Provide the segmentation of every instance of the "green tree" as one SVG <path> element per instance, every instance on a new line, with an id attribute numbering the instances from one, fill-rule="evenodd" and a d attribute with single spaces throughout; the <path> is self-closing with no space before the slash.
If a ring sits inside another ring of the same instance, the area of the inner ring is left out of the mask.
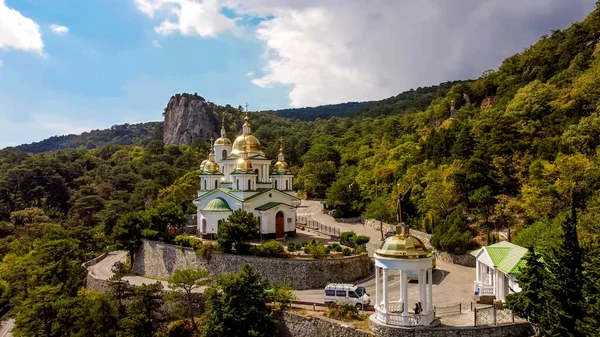
<path id="1" fill-rule="evenodd" d="M 236 252 L 240 254 L 247 253 L 249 249 L 247 241 L 257 234 L 259 227 L 258 218 L 254 217 L 254 215 L 241 209 L 239 209 L 232 212 L 227 219 L 219 225 L 217 241 L 222 249 L 226 252 L 231 252 L 232 248 L 235 247 Z"/>
<path id="2" fill-rule="evenodd" d="M 167 320 L 166 313 L 163 308 L 165 301 L 163 297 L 163 288 L 160 282 L 152 284 L 144 284 L 135 288 L 135 293 L 126 306 L 127 315 L 120 320 L 120 328 L 125 332 L 132 336 L 147 337 L 152 337 L 163 327 Z"/>
<path id="3" fill-rule="evenodd" d="M 396 215 L 394 211 L 394 207 L 391 206 L 388 199 L 384 197 L 379 197 L 368 203 L 367 207 L 363 216 L 371 219 L 379 220 L 380 224 L 379 228 L 381 235 L 381 240 L 384 240 L 383 226 L 383 222 L 391 223 L 395 222 Z"/>
<path id="4" fill-rule="evenodd" d="M 142 230 L 146 229 L 149 225 L 149 219 L 146 213 L 142 211 L 134 212 L 127 213 L 120 217 L 116 225 L 113 229 L 113 238 L 118 249 L 123 249 L 128 251 L 130 257 L 131 265 L 134 266 L 134 259 L 135 251 L 139 246 L 142 235 Z"/>
<path id="5" fill-rule="evenodd" d="M 125 269 L 125 265 L 120 261 L 116 262 L 112 268 L 113 274 L 108 280 L 107 284 L 108 288 L 108 294 L 117 302 L 117 306 L 119 317 L 122 318 L 126 316 L 126 310 L 125 301 L 134 295 L 134 287 L 126 280 L 122 278 L 126 273 Z"/>
<path id="6" fill-rule="evenodd" d="M 183 270 L 175 270 L 172 276 L 168 279 L 169 287 L 175 290 L 179 290 L 183 292 L 185 298 L 187 310 L 187 315 L 191 322 L 195 331 L 197 329 L 194 317 L 194 311 L 195 299 L 193 293 L 194 290 L 207 285 L 210 283 L 210 271 L 203 269 L 198 269 L 194 270 L 190 269 L 185 269 Z"/>
<path id="7" fill-rule="evenodd" d="M 267 305 L 269 298 L 267 292 L 269 285 L 268 280 L 261 278 L 260 273 L 247 263 L 238 274 L 223 274 L 218 276 L 215 284 L 206 292 L 208 309 L 205 315 L 204 337 L 215 337 L 228 336 L 235 337 L 252 336 L 257 337 L 276 336 L 277 327 L 271 311 Z"/>

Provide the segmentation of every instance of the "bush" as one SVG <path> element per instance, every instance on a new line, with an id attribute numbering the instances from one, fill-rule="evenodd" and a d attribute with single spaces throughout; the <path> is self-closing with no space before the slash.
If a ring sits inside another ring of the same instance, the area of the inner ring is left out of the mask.
<path id="1" fill-rule="evenodd" d="M 289 252 L 295 252 L 299 250 L 300 250 L 301 247 L 296 245 L 296 244 L 292 242 L 288 244 L 287 248 Z"/>
<path id="2" fill-rule="evenodd" d="M 350 248 L 346 247 L 344 249 L 343 247 L 342 254 L 344 256 L 348 256 L 352 255 L 352 250 Z"/>
<path id="3" fill-rule="evenodd" d="M 316 242 L 312 239 L 311 243 L 304 247 L 304 251 L 305 253 L 310 255 L 315 259 L 321 259 L 325 257 L 328 254 L 326 246 L 321 242 Z"/>
<path id="4" fill-rule="evenodd" d="M 355 249 L 354 248 L 354 253 L 355 255 L 362 254 L 367 252 L 366 247 L 363 245 L 357 245 Z"/>
<path id="5" fill-rule="evenodd" d="M 361 236 L 356 237 L 356 239 L 355 241 L 357 245 L 365 245 L 370 241 L 370 237 L 361 235 Z"/>
<path id="6" fill-rule="evenodd" d="M 251 251 L 255 256 L 266 257 L 282 257 L 286 255 L 285 249 L 282 244 L 275 240 L 270 240 L 270 241 L 263 243 L 258 246 L 253 246 Z"/>
<path id="7" fill-rule="evenodd" d="M 334 305 L 330 307 L 326 314 L 327 317 L 334 319 L 356 319 L 360 318 L 358 310 L 354 305 L 350 304 L 345 304 L 343 305 Z"/>
<path id="8" fill-rule="evenodd" d="M 201 239 L 195 237 L 184 235 L 179 235 L 177 236 L 176 236 L 174 240 L 173 239 L 174 244 L 184 247 L 189 247 L 194 249 L 195 250 L 199 249 L 202 245 L 203 244 Z"/>

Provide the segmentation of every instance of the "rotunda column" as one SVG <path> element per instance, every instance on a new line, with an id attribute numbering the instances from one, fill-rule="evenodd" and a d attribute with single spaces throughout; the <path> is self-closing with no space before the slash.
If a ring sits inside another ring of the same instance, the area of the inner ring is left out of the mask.
<path id="1" fill-rule="evenodd" d="M 426 272 L 424 269 L 420 269 L 419 272 L 419 301 L 421 305 L 426 307 Z"/>
<path id="2" fill-rule="evenodd" d="M 380 302 L 379 298 L 380 286 L 380 277 L 379 279 L 380 268 L 376 266 L 375 269 L 375 282 L 376 280 L 375 287 L 375 306 L 377 310 L 380 310 Z"/>
<path id="3" fill-rule="evenodd" d="M 432 268 L 430 268 L 427 270 L 428 274 L 428 281 L 427 298 L 428 296 L 427 303 L 427 310 L 428 312 L 432 312 L 433 311 L 432 294 L 432 284 L 433 280 L 432 273 Z"/>
<path id="4" fill-rule="evenodd" d="M 403 311 L 402 315 L 407 317 L 408 313 L 408 306 L 409 306 L 408 302 L 407 275 L 407 271 L 403 270 L 402 273 L 402 293 L 403 307 Z"/>
<path id="5" fill-rule="evenodd" d="M 399 272 L 399 298 L 398 302 L 401 303 L 404 301 L 403 292 L 403 278 L 404 272 L 405 271 L 401 270 Z"/>
<path id="6" fill-rule="evenodd" d="M 383 268 L 383 296 L 384 306 L 383 310 L 386 324 L 388 323 L 388 305 L 387 278 L 387 268 Z"/>

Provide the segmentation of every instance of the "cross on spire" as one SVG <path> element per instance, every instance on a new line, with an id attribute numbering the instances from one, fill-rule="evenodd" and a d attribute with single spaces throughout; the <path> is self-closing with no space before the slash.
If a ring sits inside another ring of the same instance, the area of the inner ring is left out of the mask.
<path id="1" fill-rule="evenodd" d="M 246 112 L 247 114 L 248 112 L 248 107 L 249 107 L 248 103 L 245 104 Z"/>

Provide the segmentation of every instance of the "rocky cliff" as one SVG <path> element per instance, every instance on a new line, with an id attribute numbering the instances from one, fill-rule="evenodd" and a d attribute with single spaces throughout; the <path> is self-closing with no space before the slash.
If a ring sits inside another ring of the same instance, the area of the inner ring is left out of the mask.
<path id="1" fill-rule="evenodd" d="M 212 137 L 218 138 L 218 131 L 220 127 L 219 119 L 212 110 L 210 104 L 203 98 L 195 94 L 187 94 L 177 94 L 171 97 L 164 111 L 163 141 L 166 145 L 173 144 L 181 144 L 192 145 L 196 139 L 208 140 Z"/>

